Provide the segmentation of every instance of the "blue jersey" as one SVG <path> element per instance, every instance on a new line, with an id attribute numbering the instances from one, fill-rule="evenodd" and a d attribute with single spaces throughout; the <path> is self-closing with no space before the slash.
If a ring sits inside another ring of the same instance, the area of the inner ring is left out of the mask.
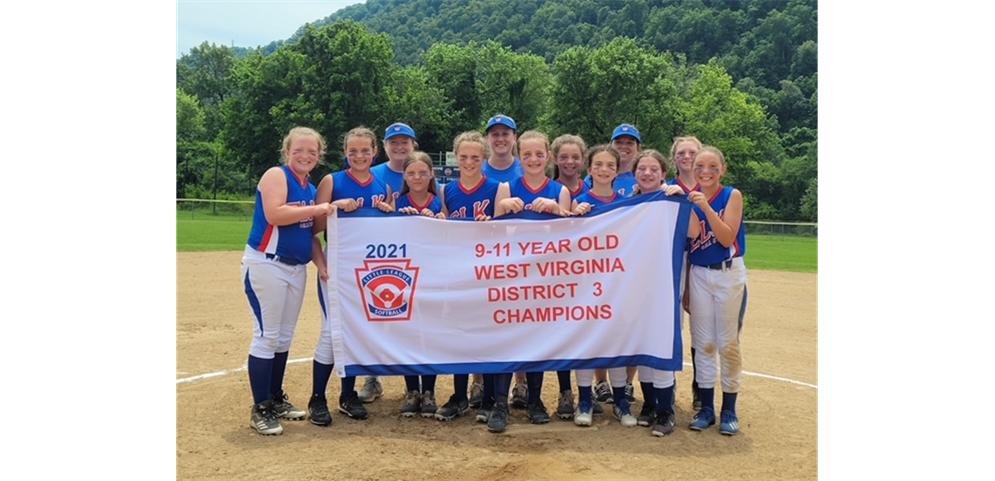
<path id="1" fill-rule="evenodd" d="M 248 240 L 248 245 L 255 250 L 269 254 L 294 259 L 302 263 L 311 261 L 313 216 L 286 226 L 275 226 L 268 223 L 263 207 L 261 193 L 257 188 L 253 221 Z M 316 189 L 313 184 L 296 176 L 288 166 L 282 166 L 287 182 L 286 205 L 309 206 L 315 204 Z"/>
<path id="2" fill-rule="evenodd" d="M 746 250 L 745 233 L 745 226 L 742 222 L 743 213 L 741 216 L 741 223 L 732 246 L 725 248 L 718 242 L 704 213 L 698 206 L 692 206 L 699 219 L 701 230 L 700 235 L 696 238 L 691 239 L 691 247 L 689 258 L 691 264 L 705 266 L 719 263 L 725 260 L 745 255 Z M 722 218 L 727 205 L 734 188 L 725 186 L 721 188 L 709 201 L 711 208 Z"/>
<path id="3" fill-rule="evenodd" d="M 387 200 L 387 185 L 384 181 L 373 175 L 364 183 L 357 181 L 352 175 L 351 170 L 345 170 L 331 174 L 333 178 L 333 184 L 332 201 L 344 199 L 354 199 L 358 204 L 360 208 L 375 208 L 379 202 L 383 202 Z"/>
<path id="4" fill-rule="evenodd" d="M 625 172 L 618 175 L 614 180 L 612 186 L 614 190 L 624 197 L 630 195 L 633 191 L 637 183 L 633 173 L 631 172 Z M 590 174 L 583 180 L 589 190 L 593 186 L 593 180 Z"/>
<path id="5" fill-rule="evenodd" d="M 484 161 L 481 171 L 483 175 L 498 182 L 510 182 L 524 175 L 524 170 L 519 158 L 515 157 L 512 164 L 509 168 L 503 170 L 499 170 L 492 167 L 488 161 Z"/>
<path id="6" fill-rule="evenodd" d="M 686 195 L 693 191 L 697 189 L 697 183 L 695 186 L 691 187 L 686 186 L 683 182 L 681 182 L 679 178 L 675 177 L 675 178 L 670 180 L 666 182 L 666 185 L 676 185 L 682 188 L 682 189 Z"/>
<path id="7" fill-rule="evenodd" d="M 391 187 L 393 196 L 395 201 L 399 198 L 403 185 L 403 173 L 396 172 L 388 166 L 388 161 L 370 168 L 371 174 L 382 180 Z M 436 189 L 438 192 L 439 186 L 438 181 L 434 180 Z"/>
<path id="8" fill-rule="evenodd" d="M 578 187 L 575 191 L 570 191 L 568 187 L 568 191 L 570 194 L 571 200 L 575 200 L 579 196 L 589 190 L 587 185 L 583 182 L 579 182 Z"/>
<path id="9" fill-rule="evenodd" d="M 551 199 L 558 203 L 561 192 L 565 187 L 557 181 L 546 178 L 544 182 L 538 189 L 534 190 L 526 183 L 524 177 L 515 180 L 510 183 L 510 196 L 520 198 L 524 204 L 524 210 L 533 210 L 532 205 L 535 200 L 539 198 L 544 198 Z"/>
<path id="10" fill-rule="evenodd" d="M 370 168 L 370 172 L 373 176 L 378 178 L 391 187 L 395 201 L 399 197 L 399 193 L 403 186 L 403 173 L 399 172 L 396 172 L 388 166 L 389 162 L 385 162 Z"/>
<path id="11" fill-rule="evenodd" d="M 590 204 L 593 206 L 606 205 L 619 199 L 622 197 L 616 192 L 614 190 L 609 198 L 603 198 L 599 196 L 592 191 L 589 190 L 580 195 L 575 199 L 578 205 L 585 202 Z"/>
<path id="12" fill-rule="evenodd" d="M 397 198 L 395 207 L 397 211 L 405 207 L 414 207 L 420 212 L 427 208 L 434 214 L 442 213 L 442 201 L 438 196 L 431 194 L 428 202 L 424 205 L 419 205 L 411 199 L 410 192 L 407 194 Z"/>
<path id="13" fill-rule="evenodd" d="M 632 172 L 626 172 L 618 175 L 613 183 L 613 189 L 621 195 L 621 196 L 626 197 L 631 195 L 637 182 Z"/>
<path id="14" fill-rule="evenodd" d="M 473 189 L 465 190 L 458 179 L 446 185 L 444 189 L 444 203 L 448 211 L 450 218 L 465 218 L 474 219 L 480 215 L 494 216 L 494 203 L 500 182 L 491 179 L 483 175 L 480 181 Z"/>

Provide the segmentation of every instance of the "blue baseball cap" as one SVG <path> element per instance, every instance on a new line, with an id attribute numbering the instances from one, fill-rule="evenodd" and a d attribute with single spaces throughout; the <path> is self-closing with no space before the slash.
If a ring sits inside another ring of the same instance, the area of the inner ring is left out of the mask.
<path id="1" fill-rule="evenodd" d="M 502 114 L 498 114 L 493 117 L 489 120 L 485 129 L 485 132 L 489 131 L 489 129 L 496 125 L 503 125 L 517 132 L 517 126 L 514 120 L 507 116 Z"/>
<path id="2" fill-rule="evenodd" d="M 627 135 L 635 138 L 637 142 L 641 143 L 641 137 L 639 132 L 633 125 L 629 124 L 622 124 L 614 129 L 611 139 L 612 142 L 619 137 Z"/>
<path id="3" fill-rule="evenodd" d="M 414 131 L 411 127 L 406 124 L 402 123 L 395 123 L 386 128 L 384 140 L 387 140 L 395 136 L 400 135 L 405 135 L 410 137 L 413 139 L 417 139 L 416 135 Z"/>

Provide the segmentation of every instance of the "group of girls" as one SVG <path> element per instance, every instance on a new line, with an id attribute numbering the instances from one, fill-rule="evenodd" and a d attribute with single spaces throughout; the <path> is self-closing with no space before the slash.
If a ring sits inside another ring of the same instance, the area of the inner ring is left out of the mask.
<path id="1" fill-rule="evenodd" d="M 739 431 L 735 405 L 742 373 L 738 341 L 746 299 L 742 197 L 738 190 L 720 185 L 727 166 L 721 152 L 690 137 L 678 138 L 670 150 L 679 175 L 667 183 L 668 159 L 660 152 L 642 147 L 638 129 L 625 123 L 614 130 L 611 143 L 587 148 L 580 136 L 563 135 L 550 142 L 545 134 L 531 130 L 519 136 L 513 119 L 499 114 L 487 122 L 486 138 L 474 130 L 457 135 L 452 146 L 459 166 L 459 179 L 438 186 L 429 156 L 417 150 L 415 131 L 403 123 L 388 127 L 384 139 L 388 162 L 370 169 L 378 152 L 375 134 L 362 126 L 346 133 L 343 146 L 350 168 L 323 177 L 311 202 L 317 212 L 306 212 L 313 220 L 309 257 L 318 266 L 322 330 L 314 356 L 312 394 L 307 408 L 311 422 L 325 427 L 333 422 L 324 396 L 334 363 L 328 319 L 323 294 L 328 275 L 319 233 L 324 233 L 328 215 L 336 209 L 347 213 L 363 208 L 448 219 L 462 218 L 483 221 L 527 210 L 564 216 L 585 215 L 622 197 L 666 191 L 667 195 L 685 195 L 694 205 L 688 229 L 688 271 L 683 282 L 685 309 L 691 313 L 692 353 L 695 368 L 694 399 L 697 412 L 688 427 L 700 431 L 715 423 L 714 390 L 718 369 L 716 354 L 721 358 L 722 401 L 720 432 L 731 436 Z M 569 371 L 556 372 L 560 388 L 556 416 L 590 427 L 593 415 L 604 412 L 598 401 L 612 402 L 614 415 L 624 426 L 652 426 L 652 435 L 665 436 L 674 431 L 674 372 L 640 367 L 622 367 L 605 370 L 577 370 L 579 398 L 575 409 Z M 493 432 L 506 431 L 510 406 L 524 400 L 530 422 L 540 424 L 550 420 L 541 398 L 543 372 L 475 375 L 472 389 L 469 374 L 454 375 L 454 393 L 439 407 L 435 398 L 436 376 L 405 376 L 406 392 L 400 411 L 404 417 L 420 415 L 446 421 L 468 414 L 472 405 L 478 409 L 475 417 Z M 282 373 L 257 393 L 254 380 L 253 426 L 262 434 L 278 434 L 282 429 L 259 427 L 257 411 L 265 410 L 267 422 L 279 426 L 278 418 L 303 419 L 303 411 L 292 406 L 282 390 Z M 338 410 L 354 420 L 368 417 L 364 404 L 383 394 L 381 382 L 369 376 L 363 389 L 357 394 L 355 377 L 342 378 Z M 300 305 L 285 310 L 287 328 L 280 327 L 281 343 L 272 343 L 285 361 Z M 631 413 L 632 383 L 637 370 L 644 398 L 643 410 L 638 418 Z M 611 381 L 610 397 L 604 400 L 593 384 Z M 254 311 L 259 312 L 260 297 L 250 294 L 248 279 L 246 291 Z M 254 339 L 250 357 L 250 382 L 253 378 L 252 362 L 261 342 Z M 509 397 L 513 376 L 525 381 L 522 387 Z M 313 164 L 295 174 L 298 180 L 305 179 Z M 283 205 L 300 205 L 287 194 Z M 284 142 L 288 159 L 294 140 Z M 300 222 L 303 212 L 283 222 Z M 248 250 L 260 250 L 250 239 Z M 580 180 L 585 164 L 588 178 Z M 263 306 L 262 312 L 272 311 L 273 306 Z M 270 228 L 278 226 L 266 216 Z M 546 175 L 552 165 L 553 179 Z"/>

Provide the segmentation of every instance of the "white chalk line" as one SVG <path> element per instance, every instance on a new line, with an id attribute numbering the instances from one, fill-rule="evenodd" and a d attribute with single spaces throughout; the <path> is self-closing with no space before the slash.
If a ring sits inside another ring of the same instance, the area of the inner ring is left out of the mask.
<path id="1" fill-rule="evenodd" d="M 176 384 L 186 383 L 211 378 L 247 371 L 247 365 L 242 365 L 241 367 L 234 369 L 203 374 L 186 378 L 181 378 L 176 380 Z M 292 364 L 313 361 L 313 358 L 305 358 L 301 359 L 288 360 L 288 364 Z"/>
<path id="2" fill-rule="evenodd" d="M 246 371 L 248 366 L 244 365 L 235 369 L 203 374 L 191 377 L 176 379 L 176 385 L 187 383 Z M 745 371 L 742 373 L 746 376 L 758 377 L 807 387 L 818 390 L 817 385 L 791 379 L 759 373 Z M 313 361 L 313 358 L 304 358 L 300 359 L 289 360 L 288 364 L 300 363 Z M 683 366 L 692 366 L 692 363 L 684 362 Z"/>

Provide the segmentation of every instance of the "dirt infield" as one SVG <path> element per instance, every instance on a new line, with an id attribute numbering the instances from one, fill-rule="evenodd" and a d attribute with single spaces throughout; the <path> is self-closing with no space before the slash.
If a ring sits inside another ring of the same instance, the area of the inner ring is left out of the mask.
<path id="1" fill-rule="evenodd" d="M 285 421 L 282 436 L 261 436 L 248 426 L 251 398 L 245 366 L 251 334 L 250 313 L 239 278 L 240 252 L 177 253 L 177 374 L 176 475 L 179 480 L 223 479 L 366 480 L 464 479 L 469 480 L 741 479 L 748 480 L 811 479 L 818 478 L 817 275 L 763 271 L 749 271 L 749 300 L 742 338 L 745 375 L 738 403 L 741 431 L 736 437 L 721 436 L 715 427 L 700 433 L 686 429 L 691 418 L 690 367 L 677 374 L 677 432 L 666 438 L 655 438 L 646 427 L 623 428 L 610 414 L 595 417 L 594 425 L 583 429 L 556 417 L 547 425 L 530 425 L 523 410 L 513 410 L 507 433 L 494 435 L 470 416 L 447 423 L 425 418 L 401 418 L 399 411 L 405 385 L 401 377 L 384 378 L 385 396 L 368 405 L 370 419 L 356 422 L 333 410 L 334 424 L 324 429 L 304 421 Z M 319 332 L 320 315 L 312 266 L 307 293 L 286 375 L 285 388 L 294 404 L 305 408 L 311 385 L 311 359 Z M 547 372 L 543 401 L 556 409 L 556 374 Z M 437 390 L 442 404 L 452 392 L 452 376 L 439 376 Z M 338 396 L 339 382 L 333 377 L 328 389 L 330 401 Z M 642 406 L 639 388 L 634 410 Z M 685 349 L 691 343 L 685 326 Z"/>

